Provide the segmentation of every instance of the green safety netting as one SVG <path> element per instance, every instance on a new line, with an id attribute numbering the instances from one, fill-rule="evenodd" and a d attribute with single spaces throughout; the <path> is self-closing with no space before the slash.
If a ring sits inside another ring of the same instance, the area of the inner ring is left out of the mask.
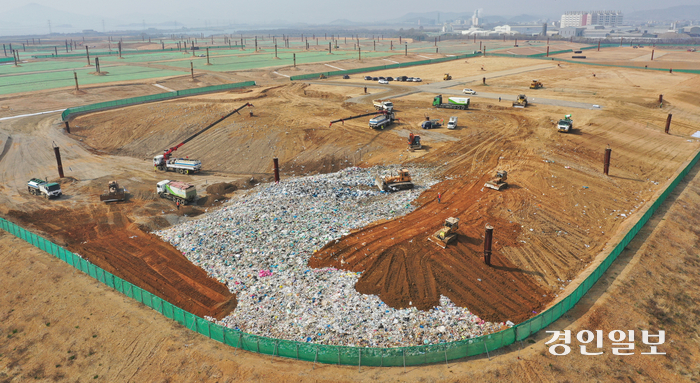
<path id="1" fill-rule="evenodd" d="M 99 110 L 102 110 L 139 104 L 149 102 L 159 101 L 187 96 L 224 91 L 244 87 L 252 86 L 256 85 L 255 81 L 248 81 L 239 83 L 227 84 L 189 89 L 175 91 L 125 99 L 118 100 L 86 105 L 67 109 L 63 111 L 61 117 L 64 122 L 77 115 Z"/>
<path id="2" fill-rule="evenodd" d="M 384 348 L 370 348 L 323 345 L 263 337 L 220 326 L 188 312 L 147 291 L 96 266 L 79 256 L 55 244 L 0 217 L 0 228 L 46 252 L 53 255 L 110 287 L 144 304 L 193 331 L 233 347 L 260 353 L 322 363 L 373 366 L 399 366 L 437 363 L 487 353 L 522 340 L 539 331 L 558 319 L 575 305 L 604 273 L 698 161 L 700 157 L 699 151 L 636 223 L 599 266 L 570 294 L 552 307 L 530 319 L 503 331 L 475 338 L 446 343 L 408 347 Z"/>
<path id="3" fill-rule="evenodd" d="M 74 53 L 69 53 L 61 52 L 60 47 L 58 50 L 58 55 L 53 54 L 41 55 L 32 55 L 31 57 L 36 59 L 45 58 L 59 58 L 82 57 L 86 57 L 87 53 L 86 52 Z M 186 51 L 186 49 L 179 50 L 173 47 L 163 49 L 141 50 L 122 50 L 122 55 L 150 53 L 168 52 L 175 51 Z M 116 44 L 115 42 L 113 50 L 101 51 L 89 51 L 90 55 L 94 57 L 99 56 L 120 55 Z M 232 45 L 210 46 L 204 47 L 197 45 L 199 51 L 206 51 L 206 48 L 215 49 L 222 49 L 243 48 L 246 46 L 236 45 Z M 187 51 L 192 51 L 188 49 Z"/>

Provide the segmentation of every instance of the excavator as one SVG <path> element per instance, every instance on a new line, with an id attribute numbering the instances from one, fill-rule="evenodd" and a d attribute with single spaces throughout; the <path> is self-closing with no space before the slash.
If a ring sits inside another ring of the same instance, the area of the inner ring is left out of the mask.
<path id="1" fill-rule="evenodd" d="M 249 103 L 246 104 L 223 116 L 177 145 L 165 150 L 163 154 L 154 157 L 153 160 L 154 167 L 162 171 L 168 171 L 170 170 L 179 172 L 183 174 L 188 174 L 199 171 L 201 168 L 201 162 L 197 160 L 171 159 L 171 154 L 179 148 L 232 115 L 236 113 L 240 114 L 239 111 L 246 107 L 254 107 Z"/>
<path id="2" fill-rule="evenodd" d="M 107 202 L 111 202 L 124 201 L 126 198 L 126 191 L 124 188 L 120 188 L 117 181 L 113 180 L 108 183 L 108 190 L 104 193 L 100 195 L 100 201 L 107 203 Z"/>
<path id="3" fill-rule="evenodd" d="M 452 80 L 452 76 L 448 73 L 445 73 L 443 79 L 445 81 Z"/>
<path id="4" fill-rule="evenodd" d="M 436 244 L 442 248 L 445 249 L 449 243 L 456 239 L 457 235 L 456 231 L 458 227 L 459 218 L 450 217 L 445 220 L 443 227 L 439 230 L 433 235 L 428 237 L 428 240 Z"/>
<path id="5" fill-rule="evenodd" d="M 388 192 L 392 192 L 402 190 L 412 189 L 414 185 L 407 169 L 402 169 L 398 171 L 398 176 L 389 176 L 382 178 L 377 175 L 375 180 L 376 185 L 380 191 Z"/>
<path id="6" fill-rule="evenodd" d="M 507 181 L 507 172 L 505 171 L 499 171 L 501 170 L 497 171 L 496 177 L 486 182 L 484 186 L 495 190 L 500 190 L 507 187 L 508 185 L 506 181 Z"/>
<path id="7" fill-rule="evenodd" d="M 416 135 L 412 133 L 410 133 L 408 139 L 408 150 L 412 152 L 413 151 L 417 150 L 422 149 L 421 139 L 419 135 Z"/>

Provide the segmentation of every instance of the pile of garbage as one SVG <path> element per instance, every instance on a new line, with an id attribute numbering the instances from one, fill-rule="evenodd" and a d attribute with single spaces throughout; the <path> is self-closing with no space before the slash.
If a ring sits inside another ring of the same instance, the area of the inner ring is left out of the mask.
<path id="1" fill-rule="evenodd" d="M 431 176 L 435 170 L 427 168 L 408 168 L 415 185 L 414 189 L 391 193 L 380 192 L 374 185 L 375 174 L 387 174 L 394 168 L 376 167 L 365 169 L 354 167 L 334 173 L 295 178 L 259 186 L 246 195 L 231 200 L 215 211 L 209 212 L 195 219 L 155 233 L 181 251 L 189 260 L 226 285 L 237 296 L 238 305 L 235 311 L 217 323 L 253 334 L 283 339 L 334 345 L 388 347 L 439 343 L 475 337 L 498 330 L 503 325 L 485 322 L 464 308 L 458 307 L 446 297 L 441 297 L 440 305 L 428 311 L 420 311 L 415 308 L 393 309 L 384 304 L 377 296 L 359 294 L 354 287 L 361 274 L 332 268 L 310 269 L 307 264 L 311 255 L 327 243 L 379 219 L 391 219 L 410 213 L 415 208 L 411 203 L 426 189 L 438 181 Z"/>

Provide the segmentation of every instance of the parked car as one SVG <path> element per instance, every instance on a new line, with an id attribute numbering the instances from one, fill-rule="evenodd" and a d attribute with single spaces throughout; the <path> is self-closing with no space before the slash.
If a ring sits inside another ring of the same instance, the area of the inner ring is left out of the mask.
<path id="1" fill-rule="evenodd" d="M 417 77 L 412 81 L 417 82 L 422 82 L 422 79 L 418 77 Z"/>
<path id="2" fill-rule="evenodd" d="M 373 81 L 377 81 L 380 79 L 376 77 L 373 77 L 372 79 Z"/>
<path id="3" fill-rule="evenodd" d="M 364 80 L 370 80 L 371 82 L 372 78 L 371 76 L 370 76 L 364 76 Z"/>
<path id="4" fill-rule="evenodd" d="M 403 82 L 407 81 L 408 77 L 406 76 L 401 76 L 401 81 Z"/>
<path id="5" fill-rule="evenodd" d="M 381 84 L 388 84 L 389 82 L 387 80 L 382 78 L 383 79 L 378 80 L 378 83 Z"/>
<path id="6" fill-rule="evenodd" d="M 392 77 L 387 77 L 386 80 L 389 81 L 394 81 L 394 78 Z"/>
<path id="7" fill-rule="evenodd" d="M 473 90 L 469 88 L 465 88 L 464 90 L 463 88 L 463 93 L 466 94 L 476 95 L 477 94 L 476 91 Z"/>
<path id="8" fill-rule="evenodd" d="M 349 75 L 345 75 L 344 74 L 343 79 L 350 79 L 350 76 Z"/>
<path id="9" fill-rule="evenodd" d="M 408 82 L 410 82 L 414 81 L 414 78 L 413 77 L 409 77 L 405 80 Z"/>

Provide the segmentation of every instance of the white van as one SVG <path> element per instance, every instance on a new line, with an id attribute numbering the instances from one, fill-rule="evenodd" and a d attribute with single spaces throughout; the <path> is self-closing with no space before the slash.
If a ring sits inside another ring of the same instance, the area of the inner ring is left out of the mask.
<path id="1" fill-rule="evenodd" d="M 447 127 L 449 129 L 455 129 L 457 126 L 458 117 L 454 116 L 450 117 Z"/>

